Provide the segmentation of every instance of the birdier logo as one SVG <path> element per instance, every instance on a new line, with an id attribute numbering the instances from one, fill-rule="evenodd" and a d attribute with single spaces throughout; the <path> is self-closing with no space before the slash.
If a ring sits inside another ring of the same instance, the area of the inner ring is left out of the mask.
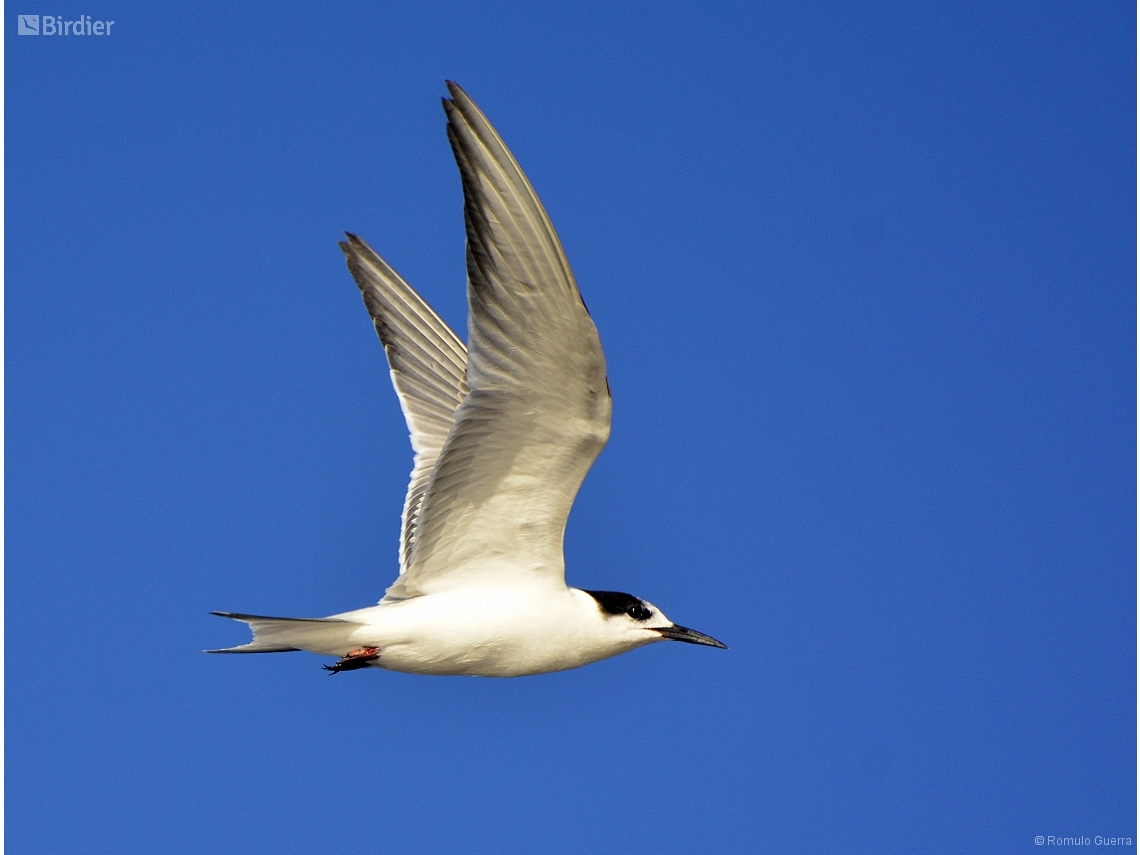
<path id="1" fill-rule="evenodd" d="M 18 35 L 55 35 L 98 36 L 109 35 L 114 21 L 92 20 L 90 15 L 81 15 L 75 20 L 65 20 L 62 16 L 18 15 Z"/>

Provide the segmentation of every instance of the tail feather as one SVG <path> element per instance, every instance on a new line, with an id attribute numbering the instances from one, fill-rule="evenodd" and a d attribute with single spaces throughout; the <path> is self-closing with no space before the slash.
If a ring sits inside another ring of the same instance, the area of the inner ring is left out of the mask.
<path id="1" fill-rule="evenodd" d="M 246 623 L 253 632 L 253 639 L 249 643 L 235 647 L 204 651 L 210 653 L 263 653 L 305 650 L 326 655 L 343 655 L 353 647 L 349 637 L 362 624 L 335 618 L 281 618 L 215 611 L 212 614 Z"/>

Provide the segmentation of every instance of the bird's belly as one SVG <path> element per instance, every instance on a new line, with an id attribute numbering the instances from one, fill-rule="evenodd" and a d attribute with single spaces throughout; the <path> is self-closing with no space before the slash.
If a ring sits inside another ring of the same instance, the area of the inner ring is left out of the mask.
<path id="1" fill-rule="evenodd" d="M 500 677 L 523 676 L 575 668 L 620 652 L 615 650 L 600 650 L 577 634 L 572 626 L 538 609 L 514 609 L 501 602 L 452 603 L 416 603 L 416 612 L 431 606 L 433 614 L 412 614 L 410 607 L 405 614 L 391 614 L 403 627 L 388 622 L 382 636 L 369 641 L 362 634 L 354 639 L 379 647 L 379 659 L 374 663 L 384 669 L 411 673 Z"/>
<path id="2" fill-rule="evenodd" d="M 468 639 L 465 643 L 454 638 L 446 640 L 427 638 L 394 644 L 382 650 L 376 664 L 385 669 L 410 673 L 499 677 L 524 676 L 574 668 L 605 657 L 571 647 L 557 648 L 548 642 L 535 644 L 516 638 L 492 638 Z"/>

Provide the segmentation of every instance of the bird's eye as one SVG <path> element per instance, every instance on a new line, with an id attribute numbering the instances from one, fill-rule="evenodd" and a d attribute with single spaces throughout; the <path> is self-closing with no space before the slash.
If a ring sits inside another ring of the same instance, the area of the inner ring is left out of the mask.
<path id="1" fill-rule="evenodd" d="M 641 604 L 634 604 L 627 609 L 627 614 L 634 619 L 640 621 L 648 620 L 651 616 L 651 611 Z"/>

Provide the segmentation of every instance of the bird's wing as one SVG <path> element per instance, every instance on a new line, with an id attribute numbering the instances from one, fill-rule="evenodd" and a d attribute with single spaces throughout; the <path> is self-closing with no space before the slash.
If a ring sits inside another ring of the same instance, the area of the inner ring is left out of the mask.
<path id="1" fill-rule="evenodd" d="M 600 341 L 552 225 L 519 165 L 481 111 L 456 84 L 448 83 L 452 100 L 445 100 L 449 139 L 461 173 L 465 202 L 469 314 L 467 380 L 470 390 L 457 412 L 424 496 L 408 569 L 388 591 L 387 599 L 400 599 L 457 587 L 495 584 L 564 583 L 563 534 L 570 508 L 582 481 L 610 435 L 611 401 Z"/>
<path id="2" fill-rule="evenodd" d="M 429 479 L 454 421 L 456 411 L 468 392 L 466 376 L 467 349 L 451 329 L 405 281 L 362 240 L 350 233 L 346 241 L 340 243 L 350 270 L 360 289 L 388 359 L 391 375 L 408 427 L 415 456 L 403 513 L 400 546 L 400 574 L 405 572 L 416 542 L 422 506 Z"/>

